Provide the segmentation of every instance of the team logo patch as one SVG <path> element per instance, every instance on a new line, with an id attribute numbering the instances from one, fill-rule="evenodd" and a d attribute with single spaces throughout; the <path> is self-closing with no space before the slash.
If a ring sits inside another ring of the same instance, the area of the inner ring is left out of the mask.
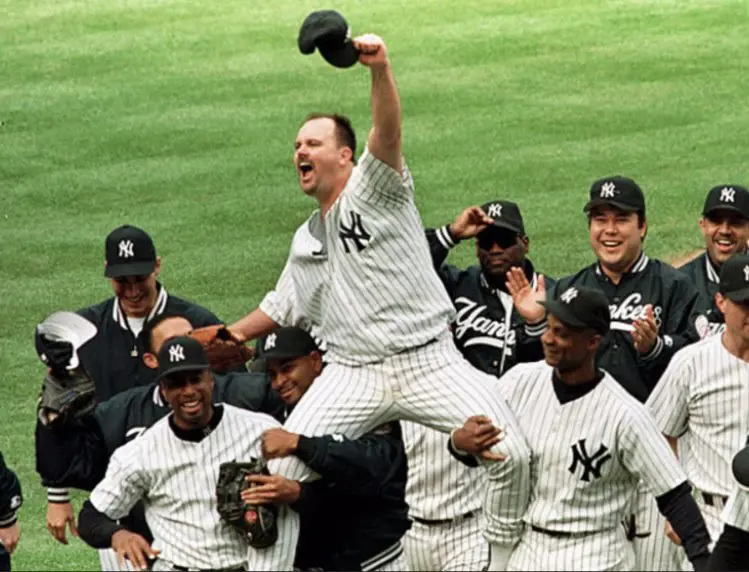
<path id="1" fill-rule="evenodd" d="M 572 452 L 572 462 L 568 469 L 573 475 L 578 476 L 578 467 L 582 467 L 582 473 L 579 478 L 585 482 L 589 482 L 591 478 L 597 479 L 601 477 L 601 471 L 604 464 L 612 458 L 612 456 L 605 445 L 601 444 L 596 452 L 592 455 L 588 454 L 586 446 L 586 439 L 581 439 L 571 446 Z"/>
<path id="2" fill-rule="evenodd" d="M 169 361 L 173 363 L 178 362 L 185 360 L 184 348 L 181 344 L 177 344 L 170 347 L 169 350 Z"/>
<path id="3" fill-rule="evenodd" d="M 11 498 L 10 503 L 10 510 L 13 511 L 17 509 L 21 506 L 21 497 L 18 495 L 16 495 Z"/>
<path id="4" fill-rule="evenodd" d="M 561 294 L 560 299 L 567 304 L 569 304 L 577 297 L 579 292 L 575 287 L 571 287 Z"/>
<path id="5" fill-rule="evenodd" d="M 607 182 L 602 185 L 600 193 L 600 198 L 613 198 L 616 193 L 616 188 L 614 182 Z"/>
<path id="6" fill-rule="evenodd" d="M 348 212 L 349 218 L 348 225 L 345 224 L 342 218 L 339 224 L 339 236 L 344 246 L 346 254 L 352 252 L 352 246 L 359 252 L 365 249 L 368 245 L 371 238 L 371 234 L 366 229 L 363 224 L 361 215 L 352 210 Z"/>
<path id="7" fill-rule="evenodd" d="M 500 204 L 493 204 L 488 207 L 488 210 L 487 215 L 493 218 L 499 218 L 501 217 L 502 205 Z"/>
<path id="8" fill-rule="evenodd" d="M 267 351 L 273 348 L 276 346 L 277 334 L 273 333 L 274 334 L 269 334 L 266 339 L 264 346 L 264 350 Z"/>
<path id="9" fill-rule="evenodd" d="M 735 189 L 730 187 L 726 187 L 721 189 L 720 200 L 722 202 L 726 202 L 735 203 Z"/>
<path id="10" fill-rule="evenodd" d="M 695 320 L 695 328 L 700 338 L 703 339 L 708 336 L 709 332 L 709 322 L 708 318 L 704 315 L 699 315 Z"/>
<path id="11" fill-rule="evenodd" d="M 129 258 L 134 257 L 134 243 L 130 240 L 121 240 L 118 245 L 118 254 L 120 258 Z"/>

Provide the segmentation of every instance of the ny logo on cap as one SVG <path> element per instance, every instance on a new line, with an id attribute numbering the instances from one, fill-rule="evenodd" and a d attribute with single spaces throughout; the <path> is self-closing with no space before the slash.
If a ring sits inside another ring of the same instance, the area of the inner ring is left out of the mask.
<path id="1" fill-rule="evenodd" d="M 121 240 L 119 243 L 119 258 L 129 258 L 134 256 L 134 243 L 130 240 Z"/>
<path id="2" fill-rule="evenodd" d="M 497 218 L 501 217 L 502 205 L 500 204 L 493 204 L 489 206 L 487 215 L 493 218 Z"/>
<path id="3" fill-rule="evenodd" d="M 183 345 L 175 345 L 169 348 L 169 358 L 170 362 L 177 362 L 185 360 L 184 349 Z"/>
<path id="4" fill-rule="evenodd" d="M 749 265 L 745 265 L 743 269 L 745 280 L 745 281 L 749 282 Z"/>
<path id="5" fill-rule="evenodd" d="M 566 290 L 560 297 L 561 300 L 568 304 L 577 297 L 578 293 L 578 289 L 571 287 Z"/>
<path id="6" fill-rule="evenodd" d="M 723 202 L 727 202 L 734 203 L 735 201 L 735 189 L 727 187 L 721 189 L 720 199 L 719 200 Z"/>
<path id="7" fill-rule="evenodd" d="M 613 182 L 607 182 L 602 185 L 600 193 L 600 198 L 612 198 L 615 196 L 615 192 L 616 188 Z"/>
<path id="8" fill-rule="evenodd" d="M 16 495 L 11 498 L 10 503 L 10 508 L 12 511 L 18 509 L 21 505 L 21 497 L 18 495 Z"/>
<path id="9" fill-rule="evenodd" d="M 275 347 L 276 345 L 277 334 L 270 334 L 266 339 L 264 346 L 264 350 L 266 351 Z"/>

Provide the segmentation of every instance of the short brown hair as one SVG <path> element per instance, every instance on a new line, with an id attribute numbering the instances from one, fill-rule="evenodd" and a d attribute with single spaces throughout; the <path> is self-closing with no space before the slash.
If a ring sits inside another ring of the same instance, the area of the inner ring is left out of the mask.
<path id="1" fill-rule="evenodd" d="M 355 131 L 349 118 L 343 115 L 335 113 L 311 113 L 305 119 L 302 124 L 303 125 L 312 120 L 325 118 L 330 119 L 335 123 L 335 128 L 336 138 L 339 145 L 350 148 L 352 153 L 352 162 L 356 164 L 356 148 L 357 144 Z"/>

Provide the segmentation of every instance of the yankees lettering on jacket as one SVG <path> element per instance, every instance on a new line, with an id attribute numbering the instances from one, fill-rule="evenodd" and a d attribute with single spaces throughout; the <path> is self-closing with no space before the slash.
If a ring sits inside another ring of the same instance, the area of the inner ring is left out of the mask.
<path id="1" fill-rule="evenodd" d="M 645 319 L 647 315 L 646 307 L 647 303 L 643 301 L 643 295 L 639 292 L 633 292 L 618 304 L 614 303 L 609 305 L 610 314 L 612 323 L 619 322 L 621 327 L 631 326 L 632 323 L 637 320 Z M 661 326 L 662 306 L 658 305 L 653 305 L 653 312 L 656 325 Z"/>
<path id="2" fill-rule="evenodd" d="M 506 354 L 511 354 L 517 338 L 516 331 L 512 329 L 503 316 L 499 319 L 493 319 L 486 306 L 461 295 L 454 302 L 457 312 L 453 333 L 456 340 L 460 342 L 459 346 L 468 347 L 479 345 L 492 346 L 496 348 L 505 349 Z"/>

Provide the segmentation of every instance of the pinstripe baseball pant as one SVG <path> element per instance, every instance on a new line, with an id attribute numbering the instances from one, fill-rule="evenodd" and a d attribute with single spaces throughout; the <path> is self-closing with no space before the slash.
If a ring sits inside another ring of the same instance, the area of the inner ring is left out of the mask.
<path id="1" fill-rule="evenodd" d="M 415 521 L 410 529 L 406 534 L 404 543 L 409 570 L 417 572 L 444 571 L 474 571 L 484 569 L 489 563 L 489 547 L 481 532 L 483 525 L 483 518 L 479 515 L 470 518 L 458 518 L 443 524 L 423 524 Z"/>
<path id="2" fill-rule="evenodd" d="M 522 520 L 530 495 L 530 452 L 517 420 L 497 390 L 498 379 L 476 369 L 467 362 L 455 347 L 448 331 L 432 343 L 390 357 L 378 363 L 355 367 L 332 363 L 327 365 L 286 421 L 285 428 L 292 432 L 309 436 L 339 433 L 355 438 L 385 422 L 402 419 L 418 422 L 444 432 L 460 426 L 472 415 L 484 414 L 505 429 L 505 438 L 494 449 L 508 457 L 504 462 L 484 462 L 488 472 L 488 484 L 484 504 L 487 540 L 500 545 L 512 545 L 520 538 L 523 526 Z M 314 476 L 303 463 L 293 456 L 269 462 L 270 473 L 279 473 L 293 480 L 308 480 Z"/>

